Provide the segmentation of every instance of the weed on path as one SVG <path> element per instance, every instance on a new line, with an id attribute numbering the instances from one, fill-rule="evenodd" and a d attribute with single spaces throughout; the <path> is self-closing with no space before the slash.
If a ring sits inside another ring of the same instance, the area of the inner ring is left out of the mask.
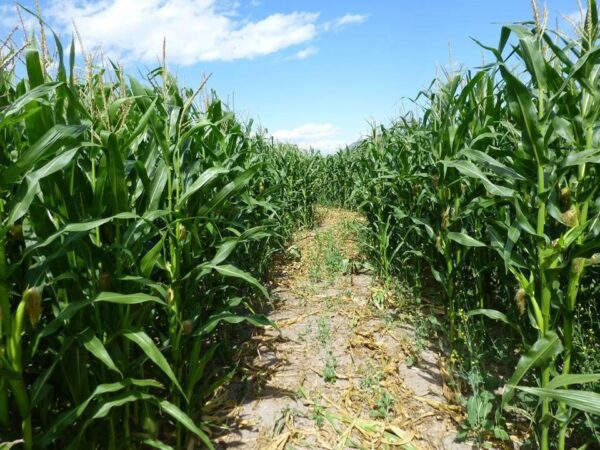
<path id="1" fill-rule="evenodd" d="M 379 284 L 367 270 L 360 254 L 356 230 L 361 219 L 354 213 L 337 209 L 321 209 L 320 226 L 298 235 L 289 250 L 294 253 L 278 272 L 283 275 L 274 293 L 277 299 L 274 311 L 270 316 L 280 329 L 271 328 L 254 336 L 255 350 L 243 360 L 245 379 L 241 388 L 223 390 L 221 404 L 230 406 L 210 413 L 219 419 L 224 433 L 216 441 L 224 448 L 265 449 L 401 448 L 410 449 L 463 449 L 472 446 L 454 442 L 462 415 L 462 409 L 448 403 L 443 395 L 444 385 L 437 363 L 438 356 L 421 333 L 414 330 L 422 325 L 408 325 L 402 315 L 390 311 L 387 307 L 388 297 L 399 293 Z"/>

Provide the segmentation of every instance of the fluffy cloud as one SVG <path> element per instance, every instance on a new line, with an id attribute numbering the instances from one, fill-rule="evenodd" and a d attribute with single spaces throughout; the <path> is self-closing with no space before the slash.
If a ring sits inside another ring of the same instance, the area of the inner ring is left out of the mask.
<path id="1" fill-rule="evenodd" d="M 16 24 L 13 17 L 14 7 L 11 5 L 5 5 L 7 4 L 1 5 L 0 3 L 0 26 L 8 28 L 12 26 L 13 28 Z"/>
<path id="2" fill-rule="evenodd" d="M 4 41 L 9 33 L 12 33 L 13 31 L 22 29 L 22 23 L 27 29 L 31 29 L 39 23 L 28 13 L 22 12 L 20 18 L 17 12 L 18 5 L 15 3 L 6 2 L 5 4 L 0 4 L 0 42 Z M 22 33 L 15 33 L 12 36 L 13 40 L 17 41 L 23 39 Z"/>
<path id="3" fill-rule="evenodd" d="M 65 31 L 70 31 L 72 20 L 76 23 L 87 51 L 100 47 L 105 54 L 129 61 L 154 62 L 161 53 L 163 38 L 167 40 L 167 53 L 170 61 L 185 65 L 191 65 L 201 61 L 226 61 L 238 59 L 249 59 L 275 53 L 284 49 L 308 43 L 315 39 L 319 33 L 328 29 L 361 22 L 360 16 L 348 14 L 325 24 L 319 23 L 319 13 L 309 12 L 275 13 L 257 20 L 240 17 L 237 3 L 218 0 L 56 0 L 47 12 L 55 26 Z M 296 58 L 305 58 L 316 52 L 316 48 L 310 46 L 296 53 Z"/>
<path id="4" fill-rule="evenodd" d="M 349 25 L 355 25 L 360 24 L 367 20 L 368 15 L 356 14 L 345 14 L 345 15 L 335 19 L 336 20 L 326 22 L 321 26 L 324 31 L 336 30 L 340 30 L 345 27 Z"/>
<path id="5" fill-rule="evenodd" d="M 356 24 L 361 24 L 367 19 L 367 15 L 353 14 L 347 14 L 339 18 L 334 21 L 334 27 L 339 28 L 347 25 Z"/>
<path id="6" fill-rule="evenodd" d="M 586 21 L 586 15 L 587 11 L 583 10 L 579 10 L 567 15 L 562 16 L 563 20 L 574 30 L 578 30 Z"/>
<path id="7" fill-rule="evenodd" d="M 300 60 L 309 58 L 309 57 L 314 55 L 318 53 L 319 49 L 317 47 L 311 46 L 297 52 L 287 59 L 300 59 Z"/>
<path id="8" fill-rule="evenodd" d="M 331 124 L 327 123 L 308 123 L 292 129 L 277 130 L 271 134 L 278 141 L 296 144 L 301 148 L 306 149 L 315 149 L 327 154 L 333 153 L 340 148 L 353 142 L 352 140 L 343 139 L 339 130 Z"/>

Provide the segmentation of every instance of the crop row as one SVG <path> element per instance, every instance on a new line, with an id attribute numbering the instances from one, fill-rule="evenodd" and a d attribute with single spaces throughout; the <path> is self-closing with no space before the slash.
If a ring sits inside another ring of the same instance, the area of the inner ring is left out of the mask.
<path id="1" fill-rule="evenodd" d="M 181 88 L 163 64 L 144 79 L 127 78 L 118 65 L 96 66 L 83 54 L 86 70 L 78 71 L 74 44 L 66 55 L 55 35 L 53 69 L 43 47 L 31 42 L 24 54 L 24 64 L 8 55 L 0 71 L 0 442 L 22 443 L 23 448 L 183 448 L 195 440 L 211 448 L 207 418 L 203 419 L 203 404 L 235 371 L 234 354 L 240 322 L 267 326 L 268 320 L 252 308 L 269 294 L 260 282 L 270 259 L 295 228 L 313 221 L 313 159 L 292 146 L 275 144 L 241 122 L 213 95 Z"/>
<path id="2" fill-rule="evenodd" d="M 598 317 L 600 245 L 600 55 L 597 5 L 591 0 L 575 35 L 548 30 L 536 9 L 536 21 L 503 26 L 498 47 L 485 47 L 495 62 L 477 70 L 449 74 L 418 95 L 419 112 L 400 118 L 393 126 L 374 128 L 372 135 L 353 147 L 321 161 L 322 178 L 328 181 L 320 188 L 325 200 L 360 209 L 368 220 L 372 253 L 382 277 L 398 276 L 428 296 L 440 298 L 445 310 L 446 337 L 449 365 L 456 375 L 455 389 L 476 399 L 468 404 L 470 425 L 484 437 L 508 438 L 507 421 L 532 423 L 535 432 L 531 444 L 544 450 L 598 441 L 600 398 L 598 391 L 599 369 Z M 493 397 L 498 412 L 494 419 L 487 404 Z M 503 386 L 502 396 L 494 397 L 494 384 Z M 487 401 L 479 394 L 487 390 Z"/>

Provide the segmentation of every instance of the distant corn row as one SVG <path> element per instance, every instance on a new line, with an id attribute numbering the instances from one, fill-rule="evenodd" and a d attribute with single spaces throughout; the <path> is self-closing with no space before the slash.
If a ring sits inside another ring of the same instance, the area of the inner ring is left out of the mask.
<path id="1" fill-rule="evenodd" d="M 291 146 L 282 146 L 255 135 L 212 95 L 201 108 L 192 90 L 181 89 L 163 66 L 151 72 L 145 81 L 126 76 L 118 66 L 96 69 L 90 64 L 83 75 L 77 73 L 74 45 L 65 56 L 57 38 L 54 77 L 34 44 L 24 52 L 25 65 L 9 61 L 0 68 L 0 442 L 20 442 L 24 448 L 189 448 L 193 439 L 211 448 L 202 403 L 235 373 L 231 360 L 237 325 L 244 321 L 254 325 L 268 325 L 266 317 L 252 313 L 253 298 L 267 298 L 267 292 L 259 281 L 271 256 L 296 227 L 312 223 L 314 159 Z"/>
<path id="2" fill-rule="evenodd" d="M 321 161 L 324 183 L 320 190 L 327 200 L 359 208 L 368 219 L 372 254 L 382 276 L 399 275 L 432 298 L 442 296 L 445 308 L 450 362 L 458 378 L 466 382 L 465 395 L 475 395 L 480 389 L 493 389 L 494 367 L 516 365 L 497 401 L 500 411 L 511 410 L 510 421 L 531 421 L 536 432 L 531 445 L 544 450 L 599 442 L 600 411 L 599 376 L 588 372 L 600 372 L 599 304 L 600 292 L 600 51 L 596 1 L 591 1 L 576 38 L 546 30 L 538 15 L 535 22 L 503 27 L 498 48 L 487 48 L 496 62 L 478 71 L 450 75 L 419 95 L 423 114 L 405 116 L 390 128 L 374 128 L 373 135 L 354 147 Z M 508 438 L 502 417 L 489 417 L 489 410 L 479 426 L 490 437 Z M 472 408 L 467 420 L 475 422 L 480 411 Z M 438 293 L 426 291 L 436 281 Z"/>

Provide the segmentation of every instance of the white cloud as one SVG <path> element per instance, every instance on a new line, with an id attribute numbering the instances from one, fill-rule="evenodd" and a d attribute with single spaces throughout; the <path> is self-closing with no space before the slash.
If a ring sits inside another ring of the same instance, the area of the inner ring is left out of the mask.
<path id="1" fill-rule="evenodd" d="M 319 51 L 318 47 L 311 46 L 297 52 L 288 58 L 286 59 L 300 59 L 300 60 L 309 58 L 309 57 L 314 55 L 318 53 Z"/>
<path id="2" fill-rule="evenodd" d="M 129 61 L 154 62 L 162 52 L 163 38 L 167 40 L 167 54 L 169 61 L 189 66 L 200 61 L 228 61 L 238 59 L 249 59 L 275 53 L 284 49 L 308 43 L 315 39 L 320 32 L 350 24 L 361 22 L 360 16 L 348 14 L 333 21 L 328 28 L 319 23 L 319 12 L 309 12 L 275 13 L 257 20 L 239 17 L 239 3 L 235 1 L 216 0 L 56 0 L 46 12 L 50 17 L 53 24 L 64 31 L 70 31 L 72 19 L 76 24 L 87 50 L 101 48 L 106 55 Z M 298 52 L 297 57 L 307 57 L 315 53 L 314 46 Z"/>
<path id="3" fill-rule="evenodd" d="M 562 18 L 568 25 L 573 31 L 579 32 L 586 21 L 587 10 L 581 9 L 566 15 L 562 15 Z"/>
<path id="4" fill-rule="evenodd" d="M 0 26 L 4 28 L 4 27 L 8 28 L 15 25 L 13 15 L 14 8 L 8 5 L 0 5 Z"/>
<path id="5" fill-rule="evenodd" d="M 340 30 L 345 27 L 349 25 L 355 25 L 363 23 L 369 16 L 365 14 L 346 14 L 336 19 L 331 21 L 326 22 L 321 26 L 324 31 L 336 30 Z"/>
<path id="6" fill-rule="evenodd" d="M 343 139 L 339 130 L 330 123 L 308 123 L 292 129 L 284 129 L 275 131 L 271 134 L 277 141 L 295 144 L 304 149 L 314 149 L 319 150 L 325 154 L 333 153 L 343 146 L 351 144 L 355 140 Z"/>
<path id="7" fill-rule="evenodd" d="M 279 130 L 272 133 L 274 138 L 281 140 L 296 140 L 308 137 L 313 138 L 317 137 L 321 138 L 334 135 L 337 133 L 337 129 L 332 124 L 326 123 L 308 123 L 289 130 Z"/>
<path id="8" fill-rule="evenodd" d="M 1 33 L 0 42 L 4 42 L 7 37 L 7 34 L 11 33 L 16 30 L 19 32 L 13 34 L 13 38 L 24 39 L 29 37 L 22 34 L 22 25 L 28 30 L 32 29 L 38 23 L 29 13 L 21 12 L 21 18 L 17 13 L 17 3 L 8 4 L 0 4 L 0 31 Z"/>
<path id="9" fill-rule="evenodd" d="M 367 15 L 355 14 L 347 14 L 339 18 L 334 21 L 334 27 L 340 28 L 346 25 L 357 24 L 361 24 L 367 19 Z"/>

